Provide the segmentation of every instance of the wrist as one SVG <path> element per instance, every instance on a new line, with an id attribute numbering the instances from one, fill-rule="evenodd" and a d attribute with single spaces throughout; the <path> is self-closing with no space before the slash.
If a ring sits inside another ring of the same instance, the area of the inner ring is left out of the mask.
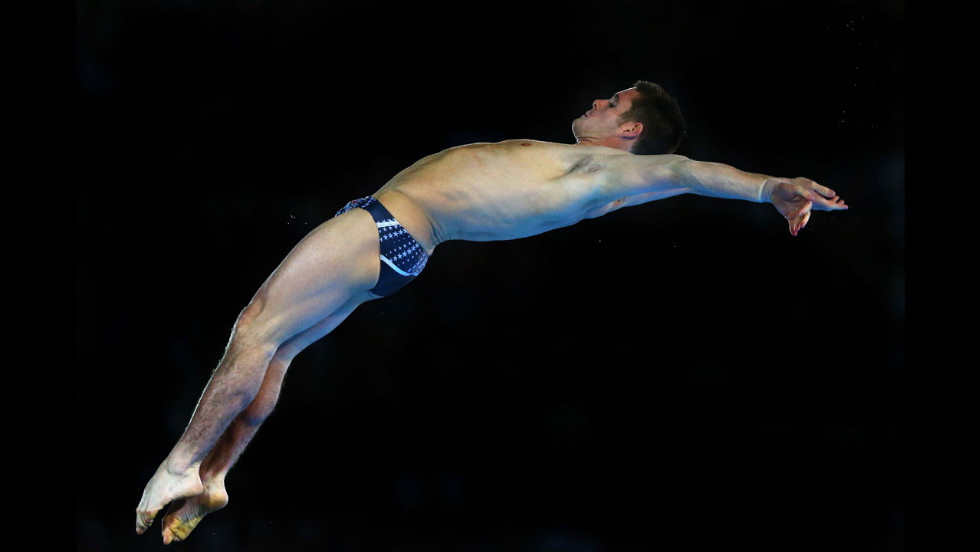
<path id="1" fill-rule="evenodd" d="M 773 190 L 777 183 L 772 177 L 765 177 L 758 191 L 757 202 L 763 203 L 767 203 L 771 202 Z"/>

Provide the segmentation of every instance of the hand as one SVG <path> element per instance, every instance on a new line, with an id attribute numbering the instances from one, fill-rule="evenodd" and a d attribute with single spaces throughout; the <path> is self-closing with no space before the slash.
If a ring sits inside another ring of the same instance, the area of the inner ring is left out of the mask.
<path id="1" fill-rule="evenodd" d="M 783 217 L 788 221 L 791 235 L 796 236 L 799 230 L 806 226 L 812 209 L 823 210 L 844 210 L 849 208 L 842 199 L 838 197 L 834 191 L 809 179 L 801 177 L 789 179 L 771 177 L 765 182 L 764 187 L 770 187 L 770 200 Z"/>

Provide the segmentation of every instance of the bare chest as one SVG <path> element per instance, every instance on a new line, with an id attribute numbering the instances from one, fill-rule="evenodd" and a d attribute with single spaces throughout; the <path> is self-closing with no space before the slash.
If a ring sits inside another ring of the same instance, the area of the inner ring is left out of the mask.
<path id="1" fill-rule="evenodd" d="M 532 235 L 578 222 L 598 201 L 596 179 L 587 171 L 578 170 L 586 156 L 582 148 L 560 144 L 552 144 L 527 140 L 517 140 L 494 144 L 479 144 L 448 150 L 419 162 L 395 177 L 385 188 L 399 190 L 425 211 L 442 236 L 441 240 L 460 239 L 479 241 L 508 240 Z"/>

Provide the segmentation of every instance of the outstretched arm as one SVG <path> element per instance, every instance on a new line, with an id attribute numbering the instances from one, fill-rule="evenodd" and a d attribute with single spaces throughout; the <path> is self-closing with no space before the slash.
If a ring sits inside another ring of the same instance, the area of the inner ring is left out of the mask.
<path id="1" fill-rule="evenodd" d="M 722 163 L 696 161 L 680 155 L 610 155 L 604 185 L 609 193 L 620 198 L 593 212 L 592 216 L 598 216 L 622 207 L 687 193 L 719 198 L 736 199 L 772 204 L 788 222 L 790 233 L 795 236 L 807 224 L 812 210 L 840 210 L 849 208 L 833 190 L 806 178 L 784 178 L 746 172 Z"/>

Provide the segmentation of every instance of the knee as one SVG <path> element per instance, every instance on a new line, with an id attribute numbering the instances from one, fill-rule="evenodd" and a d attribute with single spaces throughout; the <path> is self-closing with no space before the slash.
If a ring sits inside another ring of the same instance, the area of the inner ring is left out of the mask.
<path id="1" fill-rule="evenodd" d="M 277 350 L 279 345 L 272 336 L 272 332 L 268 331 L 268 323 L 264 322 L 262 318 L 264 302 L 258 295 L 239 314 L 235 322 L 232 333 L 232 343 L 246 346 L 251 349 L 258 349 L 271 358 Z"/>
<path id="2" fill-rule="evenodd" d="M 235 329 L 238 330 L 250 329 L 255 324 L 262 312 L 265 304 L 264 298 L 260 292 L 240 311 L 235 324 Z"/>

